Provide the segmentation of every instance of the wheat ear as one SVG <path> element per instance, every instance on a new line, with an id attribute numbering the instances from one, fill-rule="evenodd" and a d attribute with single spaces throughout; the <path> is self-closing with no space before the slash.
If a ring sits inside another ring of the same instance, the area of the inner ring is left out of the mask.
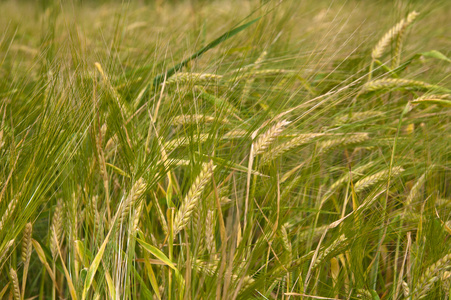
<path id="1" fill-rule="evenodd" d="M 22 247 L 21 258 L 24 263 L 23 275 L 22 280 L 22 295 L 26 294 L 25 293 L 25 290 L 27 277 L 30 261 L 32 250 L 32 224 L 31 222 L 26 224 L 23 234 Z"/>
<path id="2" fill-rule="evenodd" d="M 195 115 L 180 115 L 176 116 L 171 120 L 171 124 L 174 125 L 183 125 L 196 124 L 201 122 L 202 124 L 206 123 L 210 123 L 214 121 L 216 119 L 214 118 L 215 117 L 198 114 L 193 114 Z"/>
<path id="3" fill-rule="evenodd" d="M 119 220 L 120 223 L 123 223 L 128 216 L 130 211 L 133 206 L 137 204 L 137 202 L 141 197 L 143 195 L 146 188 L 146 185 L 143 178 L 139 178 L 133 185 L 131 189 L 130 193 L 122 204 L 121 213 Z"/>
<path id="4" fill-rule="evenodd" d="M 18 277 L 16 271 L 12 268 L 10 268 L 10 275 L 12 283 L 13 288 L 13 292 L 14 300 L 21 300 L 21 295 L 19 285 Z"/>
<path id="5" fill-rule="evenodd" d="M 451 95 L 449 94 L 440 94 L 442 95 L 436 94 L 431 94 L 427 95 L 424 95 L 417 98 L 411 101 L 412 104 L 423 104 L 421 103 L 430 104 L 437 104 L 445 106 L 451 106 Z"/>
<path id="6" fill-rule="evenodd" d="M 381 116 L 385 113 L 384 112 L 371 110 L 371 111 L 358 112 L 354 112 L 354 113 L 341 116 L 335 119 L 336 120 L 335 122 L 339 124 L 349 122 L 354 122 L 368 119 L 374 117 Z"/>
<path id="7" fill-rule="evenodd" d="M 399 66 L 400 59 L 402 46 L 402 40 L 407 27 L 414 21 L 419 14 L 420 13 L 418 13 L 414 11 L 410 13 L 409 14 L 405 20 L 404 25 L 399 32 L 396 41 L 392 64 L 392 69 L 393 69 Z"/>
<path id="8" fill-rule="evenodd" d="M 345 236 L 346 235 L 341 235 L 339 238 L 334 241 L 331 245 L 320 252 L 313 265 L 312 268 L 313 269 L 317 268 L 322 261 L 327 257 L 332 254 L 334 254 L 339 251 L 341 251 L 342 248 L 346 247 L 348 240 Z"/>
<path id="9" fill-rule="evenodd" d="M 57 246 L 59 242 L 57 239 L 61 237 L 63 229 L 62 227 L 63 219 L 63 203 L 61 199 L 57 200 L 57 204 L 53 215 L 51 229 L 50 244 L 50 248 L 52 255 L 53 259 L 55 259 L 58 253 L 58 248 Z"/>
<path id="10" fill-rule="evenodd" d="M 6 243 L 3 250 L 0 255 L 0 271 L 2 270 L 4 263 L 3 261 L 7 255 L 10 248 L 14 243 L 14 239 L 11 239 L 10 241 Z"/>
<path id="11" fill-rule="evenodd" d="M 190 188 L 174 218 L 173 229 L 174 235 L 180 232 L 187 225 L 205 187 L 209 181 L 213 173 L 215 167 L 212 161 L 208 163 L 204 164 L 200 173 L 196 178 L 194 182 Z"/>
<path id="12" fill-rule="evenodd" d="M 429 291 L 432 287 L 435 282 L 439 280 L 439 273 L 451 267 L 451 253 L 446 255 L 436 262 L 427 268 L 420 278 L 416 287 L 412 293 L 412 299 L 420 299 L 426 296 Z"/>
<path id="13" fill-rule="evenodd" d="M 407 27 L 407 26 L 413 22 L 418 14 L 417 12 L 413 11 L 408 15 L 406 19 L 403 19 L 389 30 L 378 42 L 372 51 L 372 56 L 373 60 L 375 60 L 381 57 L 392 40 Z"/>
<path id="14" fill-rule="evenodd" d="M 367 133 L 356 133 L 340 138 L 323 141 L 318 143 L 319 151 L 321 153 L 328 151 L 340 146 L 345 146 L 353 144 L 360 143 L 369 139 L 369 134 Z"/>
<path id="15" fill-rule="evenodd" d="M 214 210 L 208 210 L 207 213 L 205 225 L 205 233 L 206 243 L 207 249 L 210 254 L 212 254 L 216 252 L 215 237 L 216 214 Z"/>
<path id="16" fill-rule="evenodd" d="M 189 145 L 191 141 L 194 141 L 200 143 L 206 142 L 209 136 L 208 134 L 200 134 L 198 135 L 194 135 L 192 139 L 188 137 L 182 137 L 174 139 L 165 143 L 164 148 L 168 151 L 172 150 L 176 148 L 185 146 Z"/>
<path id="17" fill-rule="evenodd" d="M 168 85 L 178 83 L 191 83 L 196 84 L 205 83 L 213 81 L 217 81 L 222 79 L 222 75 L 213 74 L 205 73 L 195 73 L 183 72 L 179 72 L 167 80 L 166 83 Z"/>
<path id="18" fill-rule="evenodd" d="M 445 92 L 449 92 L 451 90 L 435 85 L 434 85 L 421 81 L 406 79 L 394 79 L 388 78 L 390 79 L 384 79 L 374 80 L 367 83 L 362 86 L 361 93 L 367 92 L 371 92 L 389 90 L 400 88 L 404 89 L 425 90 L 432 90 Z"/>
<path id="19" fill-rule="evenodd" d="M 389 173 L 390 175 L 390 170 L 386 168 L 386 170 L 381 171 L 370 176 L 364 178 L 358 181 L 355 185 L 355 192 L 360 192 L 384 180 L 388 179 Z M 402 173 L 404 170 L 401 166 L 396 166 L 391 169 L 391 176 L 395 177 Z"/>
<path id="20" fill-rule="evenodd" d="M 278 157 L 292 149 L 299 146 L 307 143 L 316 138 L 325 135 L 322 133 L 311 133 L 309 134 L 301 134 L 294 138 L 272 149 L 268 152 L 263 155 L 261 159 L 260 164 L 263 165 L 267 164 Z"/>
<path id="21" fill-rule="evenodd" d="M 256 140 L 253 144 L 253 155 L 258 155 L 264 153 L 264 152 L 273 142 L 281 133 L 287 125 L 291 123 L 291 122 L 284 120 L 277 122 L 274 126 L 273 126 Z"/>
<path id="22" fill-rule="evenodd" d="M 428 171 L 426 171 L 426 172 L 422 174 L 415 184 L 414 184 L 407 197 L 406 202 L 406 206 L 410 206 L 417 198 L 420 194 L 421 188 L 423 187 Z"/>
<path id="23" fill-rule="evenodd" d="M 4 212 L 0 221 L 0 230 L 2 230 L 8 220 L 13 213 L 18 202 L 17 197 L 14 197 L 10 202 L 5 212 Z"/>
<path id="24" fill-rule="evenodd" d="M 255 80 L 255 76 L 251 75 L 247 80 L 245 83 L 240 100 L 240 104 L 241 103 L 247 98 L 250 93 L 253 84 Z M 267 54 L 267 52 L 263 51 L 257 59 L 248 74 L 253 74 L 260 66 L 262 61 L 263 61 Z"/>
<path id="25" fill-rule="evenodd" d="M 373 296 L 370 291 L 369 291 L 365 289 L 358 289 L 357 291 L 357 295 L 356 295 L 358 299 L 367 300 L 372 300 L 374 299 Z"/>

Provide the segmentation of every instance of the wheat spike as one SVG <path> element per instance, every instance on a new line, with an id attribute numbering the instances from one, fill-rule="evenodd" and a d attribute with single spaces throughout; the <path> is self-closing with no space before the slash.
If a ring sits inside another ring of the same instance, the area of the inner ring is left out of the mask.
<path id="1" fill-rule="evenodd" d="M 207 213 L 205 225 L 205 236 L 207 249 L 210 254 L 216 253 L 215 236 L 216 215 L 214 210 L 208 210 Z"/>
<path id="2" fill-rule="evenodd" d="M 236 129 L 228 132 L 221 137 L 224 139 L 234 139 L 243 138 L 249 136 L 249 134 L 247 131 L 238 129 Z"/>
<path id="3" fill-rule="evenodd" d="M 344 236 L 346 235 L 342 235 L 337 239 L 328 247 L 319 253 L 312 267 L 312 269 L 314 269 L 319 266 L 320 263 L 328 256 L 332 253 L 339 251 L 344 247 L 348 244 L 347 243 L 348 239 Z"/>
<path id="4" fill-rule="evenodd" d="M 175 216 L 173 224 L 173 229 L 174 235 L 181 231 L 187 225 L 204 189 L 211 177 L 213 173 L 215 167 L 212 161 L 208 163 L 204 164 L 202 169 L 200 173 L 196 178 L 194 182 L 190 188 L 181 205 Z"/>
<path id="5" fill-rule="evenodd" d="M 406 299 L 410 294 L 410 288 L 409 288 L 407 283 L 406 281 L 402 281 L 402 284 L 403 294 Z"/>
<path id="6" fill-rule="evenodd" d="M 323 141 L 318 143 L 319 150 L 320 154 L 340 146 L 345 146 L 353 144 L 360 143 L 369 139 L 369 134 L 367 133 L 357 133 L 346 136 L 330 140 Z"/>
<path id="7" fill-rule="evenodd" d="M 22 284 L 22 295 L 26 294 L 25 293 L 25 290 L 27 277 L 29 266 L 32 250 L 32 223 L 30 222 L 25 225 L 23 236 L 21 258 L 24 263 L 23 275 Z"/>
<path id="8" fill-rule="evenodd" d="M 358 181 L 355 185 L 355 192 L 360 192 L 384 180 L 388 179 L 389 173 L 390 175 L 390 170 L 388 169 L 387 169 L 374 174 L 370 176 L 364 178 Z M 401 166 L 396 166 L 391 169 L 391 176 L 395 177 L 402 173 L 404 170 Z"/>
<path id="9" fill-rule="evenodd" d="M 120 223 L 123 223 L 128 216 L 130 211 L 133 206 L 137 204 L 137 202 L 141 197 L 146 189 L 146 185 L 143 178 L 139 178 L 133 185 L 131 189 L 130 193 L 125 200 L 122 205 L 122 209 L 121 214 L 119 220 Z"/>
<path id="10" fill-rule="evenodd" d="M 0 221 L 0 230 L 2 230 L 8 220 L 13 213 L 18 202 L 17 197 L 14 197 L 10 202 L 5 212 L 4 212 Z"/>
<path id="11" fill-rule="evenodd" d="M 267 164 L 278 157 L 292 149 L 299 146 L 307 143 L 316 138 L 325 135 L 322 133 L 311 133 L 309 134 L 301 134 L 294 138 L 272 149 L 268 152 L 263 155 L 261 159 L 261 165 L 263 165 Z"/>
<path id="12" fill-rule="evenodd" d="M 367 300 L 372 300 L 373 298 L 373 297 L 370 291 L 364 289 L 360 289 L 358 290 L 357 291 L 357 295 L 356 295 L 358 299 Z"/>
<path id="13" fill-rule="evenodd" d="M 2 267 L 0 267 L 0 271 L 2 269 L 4 261 L 3 263 L 4 258 L 7 256 L 7 255 L 10 248 L 14 243 L 14 239 L 11 239 L 5 246 L 3 250 L 0 255 L 0 263 Z"/>
<path id="14" fill-rule="evenodd" d="M 200 122 L 203 124 L 206 123 L 210 123 L 214 121 L 215 119 L 214 117 L 203 115 L 197 114 L 193 114 L 195 115 L 182 115 L 176 116 L 171 120 L 171 124 L 174 125 L 183 125 L 196 124 Z"/>
<path id="15" fill-rule="evenodd" d="M 281 120 L 283 121 L 280 121 L 270 128 L 253 143 L 253 154 L 256 155 L 262 154 L 272 143 L 281 133 L 284 129 L 290 122 L 285 120 Z"/>
<path id="16" fill-rule="evenodd" d="M 337 124 L 347 123 L 348 122 L 354 122 L 368 119 L 374 117 L 381 116 L 385 113 L 383 112 L 379 111 L 375 111 L 371 110 L 373 111 L 355 112 L 351 114 L 346 114 L 335 119 Z"/>
<path id="17" fill-rule="evenodd" d="M 451 94 L 427 94 L 429 95 L 424 95 L 417 98 L 411 101 L 412 104 L 423 104 L 421 103 L 428 104 L 436 104 L 444 106 L 451 106 Z"/>
<path id="18" fill-rule="evenodd" d="M 165 218 L 164 214 L 161 208 L 159 202 L 158 204 L 158 199 L 154 192 L 154 197 L 155 201 L 154 203 L 157 209 L 157 217 L 159 220 L 162 226 L 163 231 L 165 234 L 166 236 L 168 233 L 168 227 L 167 222 Z"/>
<path id="19" fill-rule="evenodd" d="M 374 80 L 367 83 L 362 86 L 362 92 L 371 92 L 383 90 L 390 90 L 400 88 L 406 89 L 423 90 L 431 90 L 449 92 L 449 90 L 440 86 L 434 85 L 421 81 L 407 79 L 403 79 L 397 78 L 399 79 L 384 79 Z"/>
<path id="20" fill-rule="evenodd" d="M 240 104 L 241 103 L 247 98 L 250 93 L 252 87 L 253 81 L 254 83 L 255 77 L 252 75 L 246 80 L 240 100 Z M 252 74 L 260 67 L 261 63 L 264 59 L 268 53 L 265 51 L 264 50 L 255 62 L 253 66 L 249 72 L 249 74 Z"/>
<path id="21" fill-rule="evenodd" d="M 404 24 L 404 25 L 399 32 L 396 41 L 392 64 L 392 69 L 393 69 L 399 66 L 400 59 L 402 46 L 402 40 L 407 27 L 410 25 L 419 14 L 420 13 L 418 13 L 414 11 L 410 13 L 409 13 Z"/>
<path id="22" fill-rule="evenodd" d="M 133 231 L 136 232 L 139 228 L 139 223 L 143 208 L 144 204 L 143 200 L 142 202 L 141 200 L 138 206 L 135 211 L 135 213 L 133 217 Z"/>
<path id="23" fill-rule="evenodd" d="M 253 72 L 246 73 L 236 76 L 229 80 L 229 82 L 234 82 L 243 80 L 251 78 L 262 77 L 270 77 L 282 75 L 288 75 L 295 74 L 298 72 L 294 70 L 276 69 L 266 69 L 264 70 L 256 70 Z"/>
<path id="24" fill-rule="evenodd" d="M 451 267 L 451 253 L 446 255 L 430 266 L 425 271 L 420 278 L 412 294 L 412 299 L 420 299 L 426 296 L 429 291 L 432 287 L 435 282 L 439 280 L 439 273 Z"/>
<path id="25" fill-rule="evenodd" d="M 377 59 L 381 57 L 385 51 L 385 50 L 392 40 L 400 33 L 409 25 L 414 21 L 418 14 L 417 12 L 413 11 L 408 15 L 406 19 L 403 19 L 389 30 L 378 42 L 372 51 L 372 56 L 373 60 Z"/>
<path id="26" fill-rule="evenodd" d="M 31 254 L 32 246 L 31 241 L 32 229 L 32 225 L 31 223 L 27 223 L 24 229 L 23 236 L 22 247 L 21 258 L 23 262 L 27 262 L 29 261 L 29 257 Z"/>
<path id="27" fill-rule="evenodd" d="M 427 173 L 427 171 L 424 173 L 423 173 L 414 185 L 410 191 L 408 196 L 407 197 L 406 202 L 406 206 L 410 206 L 417 198 L 420 194 L 420 191 L 424 184 Z"/>
<path id="28" fill-rule="evenodd" d="M 207 140 L 209 136 L 208 134 L 200 134 L 198 135 L 194 135 L 191 140 L 191 138 L 187 137 L 182 137 L 174 139 L 165 143 L 164 148 L 168 151 L 172 150 L 176 148 L 185 146 L 189 145 L 191 141 L 199 143 L 204 143 L 202 142 L 208 141 Z"/>
<path id="29" fill-rule="evenodd" d="M 169 78 L 166 82 L 167 85 L 178 83 L 191 83 L 196 84 L 205 83 L 213 81 L 218 81 L 222 79 L 222 75 L 213 74 L 205 73 L 194 73 L 184 72 L 180 72 Z"/>
<path id="30" fill-rule="evenodd" d="M 50 244 L 50 248 L 52 255 L 53 259 L 55 259 L 58 253 L 58 249 L 57 244 L 58 246 L 59 240 L 57 240 L 61 237 L 63 230 L 62 226 L 63 220 L 63 203 L 61 199 L 58 199 L 56 207 L 53 216 L 51 228 Z M 54 232 L 55 234 L 52 233 Z"/>
<path id="31" fill-rule="evenodd" d="M 16 271 L 12 268 L 10 270 L 10 275 L 12 283 L 13 289 L 14 300 L 21 300 L 21 296 L 18 278 Z"/>
<path id="32" fill-rule="evenodd" d="M 290 226 L 289 223 L 286 223 L 282 226 L 281 227 L 280 232 L 283 243 L 284 248 L 291 254 L 292 250 L 292 246 L 288 236 L 288 227 Z"/>

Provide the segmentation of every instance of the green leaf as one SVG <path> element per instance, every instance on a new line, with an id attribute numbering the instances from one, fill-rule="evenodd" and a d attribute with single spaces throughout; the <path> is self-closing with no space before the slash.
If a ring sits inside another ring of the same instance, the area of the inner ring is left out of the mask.
<path id="1" fill-rule="evenodd" d="M 98 252 L 90 266 L 87 272 L 86 279 L 84 285 L 82 296 L 82 300 L 86 299 L 86 296 L 89 289 L 93 281 L 95 275 L 99 266 L 101 260 L 105 251 L 106 246 L 109 240 L 109 238 L 113 230 L 114 226 L 112 226 L 109 232 L 101 246 Z"/>
<path id="2" fill-rule="evenodd" d="M 163 262 L 172 269 L 178 272 L 178 270 L 175 266 L 169 259 L 165 254 L 155 247 L 138 238 L 137 239 L 137 240 L 145 250 L 146 250 Z"/>

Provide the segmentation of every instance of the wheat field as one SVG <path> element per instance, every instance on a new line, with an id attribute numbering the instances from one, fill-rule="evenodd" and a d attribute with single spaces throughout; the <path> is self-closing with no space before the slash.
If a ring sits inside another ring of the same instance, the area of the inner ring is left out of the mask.
<path id="1" fill-rule="evenodd" d="M 451 281 L 451 1 L 383 1 L 214 0 L 154 1 L 6 1 L 0 2 L 0 286 L 0 299 L 367 299 L 450 299 Z"/>

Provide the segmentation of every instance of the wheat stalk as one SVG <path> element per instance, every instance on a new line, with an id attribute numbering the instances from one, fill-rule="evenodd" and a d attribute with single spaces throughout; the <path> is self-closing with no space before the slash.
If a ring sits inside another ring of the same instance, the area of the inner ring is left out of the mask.
<path id="1" fill-rule="evenodd" d="M 213 173 L 215 167 L 212 161 L 208 163 L 204 164 L 201 171 L 190 188 L 174 218 L 173 229 L 174 235 L 180 232 L 187 225 L 204 189 L 211 177 Z"/>
<path id="2" fill-rule="evenodd" d="M 395 177 L 402 173 L 404 170 L 401 166 L 396 166 L 391 169 L 391 171 L 387 169 L 374 174 L 370 176 L 364 178 L 360 180 L 355 184 L 354 189 L 355 187 L 355 192 L 360 192 L 378 183 L 387 179 L 390 173 L 391 177 Z"/>
<path id="3" fill-rule="evenodd" d="M 406 17 L 408 18 L 403 19 L 389 30 L 378 42 L 372 51 L 372 56 L 373 60 L 375 60 L 381 57 L 385 51 L 385 50 L 390 43 L 394 38 L 396 36 L 404 30 L 407 26 L 413 22 L 418 14 L 417 12 L 413 11 Z"/>

